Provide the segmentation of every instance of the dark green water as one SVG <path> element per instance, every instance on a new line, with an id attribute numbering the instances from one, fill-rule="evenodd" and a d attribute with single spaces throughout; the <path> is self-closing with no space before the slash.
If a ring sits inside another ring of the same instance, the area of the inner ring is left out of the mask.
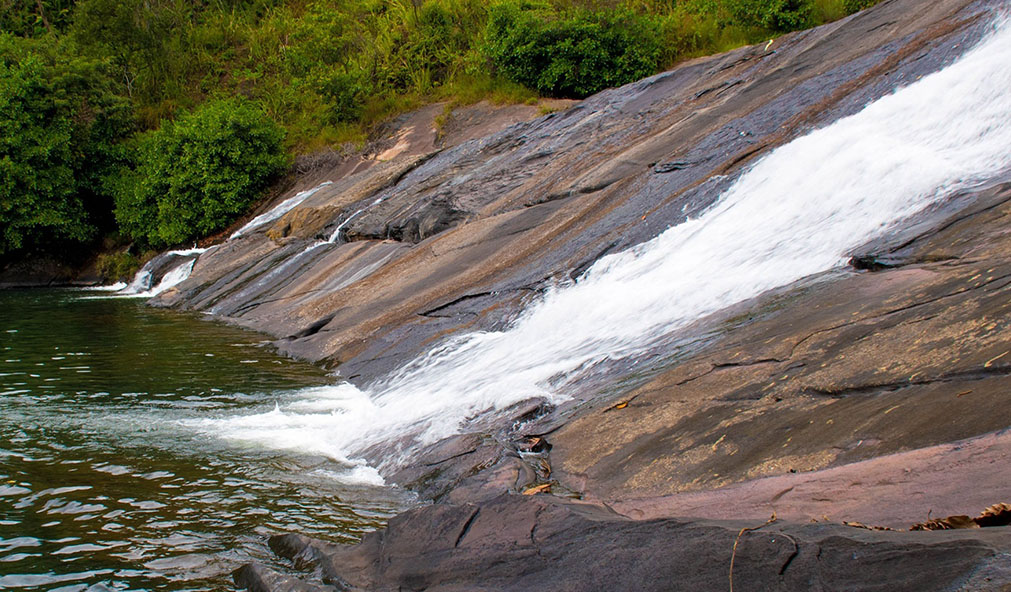
<path id="1" fill-rule="evenodd" d="M 276 356 L 257 335 L 181 313 L 152 309 L 135 299 L 85 299 L 98 293 L 63 291 L 0 291 L 0 590 L 201 590 L 230 588 L 230 571 L 250 560 L 273 563 L 265 537 L 281 532 L 299 532 L 346 543 L 377 527 L 409 501 L 401 493 L 385 488 L 341 484 L 332 475 L 346 468 L 330 458 L 269 451 L 223 440 L 190 427 L 196 419 L 266 411 L 298 389 L 334 382 L 319 368 Z"/>

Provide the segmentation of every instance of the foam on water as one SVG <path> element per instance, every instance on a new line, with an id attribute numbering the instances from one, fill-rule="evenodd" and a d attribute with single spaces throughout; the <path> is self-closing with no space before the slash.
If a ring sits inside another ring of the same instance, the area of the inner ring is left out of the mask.
<path id="1" fill-rule="evenodd" d="M 696 319 L 794 281 L 842 265 L 849 250 L 883 234 L 904 219 L 960 189 L 975 185 L 1011 167 L 1011 31 L 1003 20 L 992 35 L 952 65 L 869 105 L 862 111 L 774 150 L 743 175 L 708 211 L 635 248 L 599 259 L 575 284 L 555 287 L 505 331 L 473 333 L 456 338 L 364 390 L 346 383 L 285 394 L 283 406 L 264 414 L 203 420 L 197 427 L 222 436 L 266 447 L 324 454 L 352 463 L 360 453 L 376 443 L 408 455 L 413 446 L 457 433 L 474 416 L 538 395 L 557 400 L 556 387 L 580 369 L 599 361 L 631 356 Z M 387 468 L 404 459 L 393 452 L 379 468 Z"/>
<path id="2" fill-rule="evenodd" d="M 116 283 L 107 285 L 95 286 L 89 286 L 80 288 L 81 290 L 88 291 L 96 291 L 100 292 L 104 291 L 115 292 L 120 291 L 128 287 L 128 284 L 125 282 L 116 282 Z"/>

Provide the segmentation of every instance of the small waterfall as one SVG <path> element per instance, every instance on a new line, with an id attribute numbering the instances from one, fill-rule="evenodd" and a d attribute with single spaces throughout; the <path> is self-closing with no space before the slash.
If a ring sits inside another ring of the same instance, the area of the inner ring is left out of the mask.
<path id="1" fill-rule="evenodd" d="M 333 244 L 337 243 L 339 240 L 341 231 L 351 222 L 363 213 L 368 209 L 381 203 L 386 200 L 386 196 L 382 196 L 372 202 L 372 203 L 357 210 L 351 214 L 336 227 L 329 238 L 327 242 Z"/>
<path id="2" fill-rule="evenodd" d="M 119 292 L 124 295 L 131 294 L 138 294 L 146 291 L 150 289 L 152 284 L 153 274 L 151 262 L 148 262 L 136 273 L 132 281 L 124 288 Z"/>
<path id="3" fill-rule="evenodd" d="M 338 242 L 341 232 L 351 221 L 364 212 L 366 208 L 361 208 L 350 215 L 338 225 L 332 233 L 327 242 L 332 244 Z"/>
<path id="4" fill-rule="evenodd" d="M 959 190 L 979 183 L 1011 168 L 1011 29 L 1003 21 L 995 32 L 955 63 L 867 106 L 864 110 L 778 148 L 757 162 L 707 211 L 632 249 L 602 258 L 574 283 L 552 289 L 505 331 L 471 333 L 453 339 L 391 375 L 361 390 L 348 383 L 287 394 L 286 403 L 269 413 L 202 421 L 196 426 L 213 434 L 270 447 L 322 454 L 350 462 L 369 446 L 407 441 L 401 452 L 409 455 L 412 443 L 429 443 L 461 430 L 471 417 L 536 396 L 558 399 L 557 386 L 579 370 L 602 360 L 634 356 L 659 339 L 701 317 L 811 275 L 843 265 L 848 251 L 888 232 L 901 221 Z M 384 468 L 402 461 L 392 452 Z"/>
<path id="5" fill-rule="evenodd" d="M 177 285 L 188 278 L 191 273 L 197 259 L 191 259 L 180 264 L 165 274 L 156 286 L 143 295 L 146 296 L 154 296 L 164 291 Z"/>
<path id="6" fill-rule="evenodd" d="M 285 200 L 267 212 L 255 217 L 230 236 L 229 240 L 237 238 L 247 233 L 251 230 L 266 223 L 276 220 L 288 212 L 296 207 L 323 188 L 332 184 L 332 181 L 327 181 L 310 189 L 298 193 L 292 197 Z"/>
<path id="7" fill-rule="evenodd" d="M 189 277 L 198 256 L 210 249 L 194 247 L 190 249 L 169 251 L 158 256 L 149 261 L 139 270 L 130 284 L 114 293 L 109 297 L 122 297 L 145 298 L 152 297 L 180 283 Z M 165 268 L 167 262 L 177 259 L 183 259 L 183 261 L 174 266 L 162 275 L 156 285 L 154 282 L 158 273 Z"/>

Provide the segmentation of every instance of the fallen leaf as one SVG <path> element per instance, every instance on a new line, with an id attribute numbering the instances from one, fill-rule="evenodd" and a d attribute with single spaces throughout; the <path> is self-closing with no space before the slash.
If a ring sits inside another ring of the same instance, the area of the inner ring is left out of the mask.
<path id="1" fill-rule="evenodd" d="M 854 522 L 844 521 L 843 524 L 850 527 L 859 528 L 877 531 L 894 531 L 895 529 L 889 527 L 872 525 L 868 525 L 858 522 Z"/>
<path id="2" fill-rule="evenodd" d="M 534 486 L 527 489 L 522 492 L 522 495 L 535 495 L 541 493 L 550 493 L 551 483 L 545 483 L 540 485 Z"/>
<path id="3" fill-rule="evenodd" d="M 957 515 L 944 518 L 930 520 L 910 526 L 910 531 L 943 530 L 980 528 L 979 526 L 971 517 L 964 515 Z"/>
<path id="4" fill-rule="evenodd" d="M 999 503 L 986 508 L 974 521 L 981 527 L 985 527 L 1006 526 L 1011 524 L 1011 504 L 1003 503 Z"/>
<path id="5" fill-rule="evenodd" d="M 940 530 L 1006 526 L 1011 524 L 1011 504 L 1003 503 L 997 503 L 983 510 L 978 517 L 974 518 L 967 516 L 960 515 L 931 520 L 911 526 L 909 530 Z"/>
<path id="6" fill-rule="evenodd" d="M 522 452 L 538 453 L 550 450 L 551 446 L 544 437 L 536 436 L 527 436 L 517 441 L 516 445 L 518 450 Z"/>

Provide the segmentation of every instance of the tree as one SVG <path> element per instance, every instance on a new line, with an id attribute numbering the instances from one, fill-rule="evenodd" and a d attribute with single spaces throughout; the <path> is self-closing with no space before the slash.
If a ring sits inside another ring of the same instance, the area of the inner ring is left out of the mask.
<path id="1" fill-rule="evenodd" d="M 44 65 L 39 57 L 19 49 L 14 38 L 0 35 L 0 229 L 0 255 L 42 243 L 51 237 L 85 241 L 94 230 L 87 222 L 84 206 L 76 192 L 72 125 L 67 113 L 57 106 L 44 76 Z"/>
<path id="2" fill-rule="evenodd" d="M 38 41 L 0 34 L 0 220 L 3 235 L 0 239 L 0 254 L 43 247 L 54 250 L 68 242 L 81 242 L 112 228 L 112 209 L 111 184 L 125 158 L 122 140 L 134 131 L 133 109 L 128 101 L 117 95 L 105 62 L 76 57 L 53 38 Z"/>

